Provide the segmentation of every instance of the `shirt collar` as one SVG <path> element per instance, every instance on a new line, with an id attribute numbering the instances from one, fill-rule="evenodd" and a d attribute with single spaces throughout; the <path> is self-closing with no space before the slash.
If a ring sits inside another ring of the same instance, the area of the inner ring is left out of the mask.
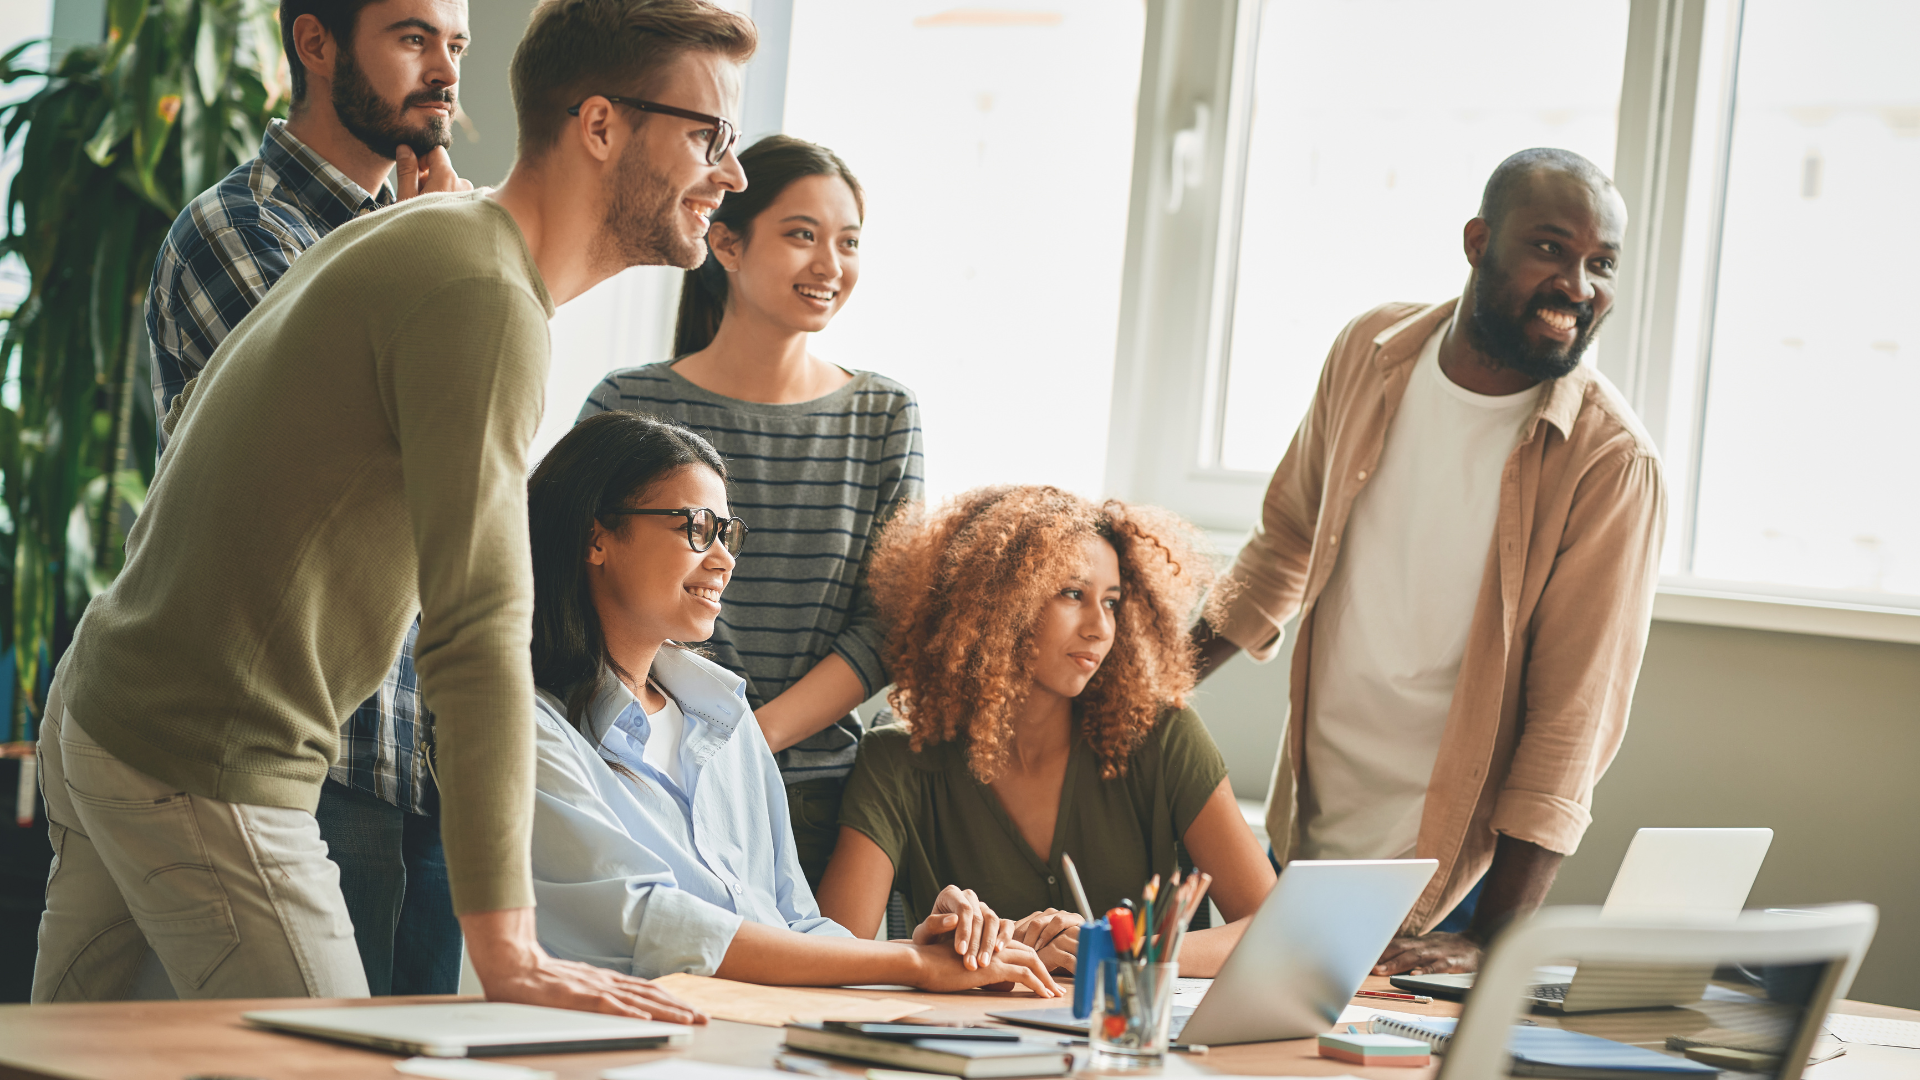
<path id="1" fill-rule="evenodd" d="M 262 138 L 260 156 L 274 171 L 280 182 L 311 216 L 326 223 L 329 229 L 337 228 L 363 213 L 392 204 L 396 198 L 390 183 L 383 183 L 376 193 L 370 194 L 287 130 L 285 120 L 272 120 Z"/>
<path id="2" fill-rule="evenodd" d="M 699 721 L 711 727 L 721 742 L 731 737 L 741 721 L 751 715 L 744 693 L 745 680 L 684 648 L 666 645 L 656 655 L 651 672 L 654 681 L 673 696 L 689 723 Z M 594 697 L 587 710 L 586 717 L 594 742 L 602 742 L 630 707 L 645 716 L 635 695 L 611 670 L 605 671 Z"/>
<path id="3" fill-rule="evenodd" d="M 1374 339 L 1376 367 L 1382 372 L 1417 359 L 1424 344 L 1439 327 L 1454 314 L 1461 298 L 1453 298 L 1419 310 L 1381 331 Z M 1564 439 L 1569 438 L 1582 401 L 1593 376 L 1591 368 L 1584 362 L 1566 376 L 1548 382 L 1532 415 L 1523 427 L 1526 439 L 1531 439 L 1540 421 L 1552 424 Z"/>

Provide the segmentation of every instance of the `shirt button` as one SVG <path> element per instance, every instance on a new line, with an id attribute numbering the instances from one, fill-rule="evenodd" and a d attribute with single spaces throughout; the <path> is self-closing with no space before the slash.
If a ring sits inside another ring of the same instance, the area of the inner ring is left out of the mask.
<path id="1" fill-rule="evenodd" d="M 1335 535 L 1330 538 L 1329 544 L 1336 547 L 1339 542 L 1339 535 Z"/>
<path id="2" fill-rule="evenodd" d="M 1369 473 L 1365 470 L 1360 470 L 1357 475 L 1357 479 L 1360 481 L 1365 481 Z"/>
<path id="3" fill-rule="evenodd" d="M 1056 885 L 1056 879 L 1054 875 L 1049 875 L 1046 882 L 1050 885 Z"/>

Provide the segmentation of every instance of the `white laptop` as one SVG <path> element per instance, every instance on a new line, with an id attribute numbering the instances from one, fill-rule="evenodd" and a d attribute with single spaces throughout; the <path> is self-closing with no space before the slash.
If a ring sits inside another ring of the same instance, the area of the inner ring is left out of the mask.
<path id="1" fill-rule="evenodd" d="M 1642 829 L 1637 832 L 1615 876 L 1603 909 L 1603 919 L 1730 922 L 1740 914 L 1772 840 L 1772 830 L 1763 828 L 1706 829 Z M 1563 968 L 1530 989 L 1535 1008 L 1567 1013 L 1689 1004 L 1699 1001 L 1711 976 L 1711 969 L 1584 964 L 1566 978 Z M 1390 981 L 1401 989 L 1457 997 L 1472 987 L 1473 975 L 1397 976 Z"/>
<path id="2" fill-rule="evenodd" d="M 252 1011 L 241 1015 L 246 1022 L 257 1027 L 430 1057 L 496 1056 L 656 1048 L 690 1043 L 692 1029 L 684 1025 L 517 1004 L 482 1002 Z"/>
<path id="3" fill-rule="evenodd" d="M 1307 1037 L 1328 1031 L 1352 998 L 1437 869 L 1435 859 L 1289 862 L 1209 989 L 1192 1008 L 1176 1004 L 1169 1035 L 1188 1045 L 1222 1045 Z M 1090 1021 L 1075 1018 L 1070 1008 L 989 1012 L 993 1019 L 1085 1035 Z"/>

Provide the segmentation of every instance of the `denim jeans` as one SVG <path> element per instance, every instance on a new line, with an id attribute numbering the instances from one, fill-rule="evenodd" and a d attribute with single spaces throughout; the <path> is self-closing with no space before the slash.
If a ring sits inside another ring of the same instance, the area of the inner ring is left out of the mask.
<path id="1" fill-rule="evenodd" d="M 1484 874 L 1456 907 L 1435 927 L 1435 931 L 1444 932 L 1463 933 L 1471 927 L 1476 909 L 1485 885 Z"/>
<path id="2" fill-rule="evenodd" d="M 370 990 L 376 996 L 456 993 L 460 974 L 461 932 L 452 909 L 438 818 L 410 814 L 375 797 L 326 780 L 316 816 L 331 859 L 340 867 L 340 882 Z"/>

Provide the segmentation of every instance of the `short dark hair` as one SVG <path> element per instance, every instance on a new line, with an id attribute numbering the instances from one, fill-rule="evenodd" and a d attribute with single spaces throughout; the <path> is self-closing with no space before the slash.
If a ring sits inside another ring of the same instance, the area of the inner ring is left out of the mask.
<path id="1" fill-rule="evenodd" d="M 632 519 L 607 513 L 645 496 L 652 487 L 683 467 L 708 467 L 725 482 L 728 476 L 723 460 L 706 439 L 674 421 L 624 412 L 607 412 L 590 417 L 573 427 L 540 461 L 528 481 L 529 532 L 534 584 L 534 607 L 531 649 L 535 684 L 566 701 L 569 721 L 584 731 L 582 718 L 605 671 L 621 672 L 611 656 L 592 598 L 584 559 L 595 522 L 617 533 Z"/>
<path id="2" fill-rule="evenodd" d="M 845 162 L 826 147 L 790 136 L 772 135 L 760 140 L 738 155 L 748 188 L 728 193 L 709 221 L 725 225 L 744 240 L 750 238 L 751 222 L 795 181 L 816 175 L 837 176 L 849 186 L 858 210 L 864 218 L 864 190 Z M 728 275 L 716 259 L 709 257 L 697 268 L 685 272 L 674 336 L 674 356 L 688 355 L 706 348 L 716 335 L 725 310 L 728 293 Z"/>
<path id="3" fill-rule="evenodd" d="M 1589 159 L 1571 151 L 1555 148 L 1532 148 L 1512 154 L 1496 168 L 1485 186 L 1478 214 L 1497 233 L 1529 178 L 1540 172 L 1562 172 L 1586 182 L 1599 191 L 1613 188 L 1613 181 Z"/>
<path id="4" fill-rule="evenodd" d="M 289 71 L 293 104 L 297 106 L 305 101 L 307 85 L 307 72 L 298 56 L 294 40 L 294 24 L 301 15 L 313 14 L 343 50 L 351 49 L 358 13 L 374 0 L 281 0 L 279 15 L 283 48 Z"/>
<path id="5" fill-rule="evenodd" d="M 538 158 L 555 143 L 567 120 L 566 109 L 593 94 L 645 96 L 661 69 L 686 51 L 710 51 L 744 64 L 757 47 L 757 31 L 749 19 L 704 0 L 539 0 L 511 63 L 511 88 L 518 120 L 518 153 L 521 158 Z"/>

